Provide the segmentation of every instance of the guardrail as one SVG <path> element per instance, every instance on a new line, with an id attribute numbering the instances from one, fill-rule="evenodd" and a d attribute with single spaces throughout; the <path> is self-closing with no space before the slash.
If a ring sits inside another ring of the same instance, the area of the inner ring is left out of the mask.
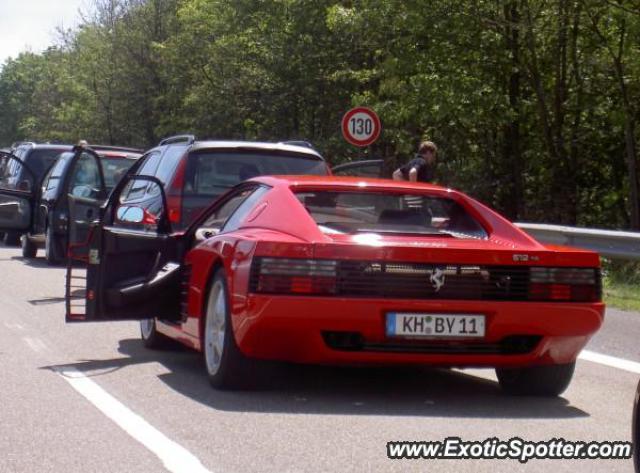
<path id="1" fill-rule="evenodd" d="M 602 256 L 610 258 L 640 260 L 640 232 L 629 232 L 582 228 L 554 225 L 527 223 L 514 223 L 519 227 L 539 241 L 545 243 L 578 247 L 596 251 Z"/>

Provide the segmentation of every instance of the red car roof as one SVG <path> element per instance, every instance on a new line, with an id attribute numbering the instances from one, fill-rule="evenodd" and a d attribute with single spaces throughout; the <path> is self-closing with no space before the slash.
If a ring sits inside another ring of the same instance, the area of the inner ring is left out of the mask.
<path id="1" fill-rule="evenodd" d="M 432 184 L 403 181 L 397 181 L 388 179 L 333 176 L 315 176 L 305 175 L 295 176 L 287 175 L 285 176 L 261 176 L 253 178 L 250 180 L 261 182 L 271 186 L 308 187 L 326 187 L 338 189 L 356 188 L 372 188 L 390 191 L 396 190 L 399 191 L 423 191 L 427 190 L 443 192 L 458 192 L 444 187 Z"/>
<path id="2" fill-rule="evenodd" d="M 465 241 L 449 240 L 446 245 L 451 248 L 460 247 L 474 247 L 478 250 L 487 252 L 486 256 L 491 257 L 496 250 L 521 251 L 551 251 L 566 254 L 573 264 L 589 264 L 598 266 L 598 254 L 588 251 L 574 248 L 556 247 L 542 245 L 525 232 L 485 205 L 459 191 L 431 184 L 371 178 L 327 176 L 306 176 L 261 176 L 250 179 L 273 187 L 278 195 L 286 189 L 290 191 L 313 189 L 344 191 L 363 190 L 367 189 L 391 193 L 398 192 L 423 192 L 453 199 L 463 203 L 469 213 L 480 222 L 489 234 L 489 240 Z M 321 236 L 317 227 L 308 217 L 308 213 L 297 208 L 283 199 L 276 207 L 284 205 L 284 209 L 271 209 L 276 213 L 264 212 L 251 223 L 258 227 L 269 228 L 304 239 L 311 239 L 315 241 L 336 239 L 325 235 Z M 383 240 L 393 240 L 396 236 L 383 236 Z M 418 241 L 425 239 L 415 235 L 414 240 Z M 433 241 L 432 237 L 426 240 Z"/>

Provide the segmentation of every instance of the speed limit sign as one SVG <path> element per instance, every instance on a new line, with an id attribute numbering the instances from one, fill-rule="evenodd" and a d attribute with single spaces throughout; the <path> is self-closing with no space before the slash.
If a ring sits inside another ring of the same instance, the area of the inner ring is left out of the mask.
<path id="1" fill-rule="evenodd" d="M 350 110 L 343 116 L 342 123 L 342 130 L 344 138 L 350 143 L 356 146 L 364 147 L 369 145 L 376 141 L 379 136 L 381 129 L 381 124 L 378 115 L 371 109 L 364 107 L 358 107 Z"/>

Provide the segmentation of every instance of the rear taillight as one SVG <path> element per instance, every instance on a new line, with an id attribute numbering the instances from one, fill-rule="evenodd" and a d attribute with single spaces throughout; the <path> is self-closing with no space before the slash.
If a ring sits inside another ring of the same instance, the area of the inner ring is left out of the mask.
<path id="1" fill-rule="evenodd" d="M 177 166 L 174 177 L 168 190 L 167 194 L 168 216 L 170 222 L 178 225 L 181 221 L 182 206 L 183 202 L 182 196 L 187 162 L 187 155 L 181 157 L 181 159 Z"/>
<path id="2" fill-rule="evenodd" d="M 601 300 L 601 278 L 599 270 L 595 268 L 564 268 L 532 267 L 530 271 L 528 298 L 531 300 L 585 302 L 595 302 Z"/>
<path id="3" fill-rule="evenodd" d="M 332 260 L 274 258 L 256 258 L 253 263 L 252 286 L 252 292 L 278 294 L 305 294 L 309 295 L 318 294 L 336 294 L 336 272 L 337 262 Z"/>
<path id="4" fill-rule="evenodd" d="M 176 224 L 180 223 L 181 217 L 182 198 L 181 195 L 168 195 L 167 197 L 168 215 L 169 221 Z"/>

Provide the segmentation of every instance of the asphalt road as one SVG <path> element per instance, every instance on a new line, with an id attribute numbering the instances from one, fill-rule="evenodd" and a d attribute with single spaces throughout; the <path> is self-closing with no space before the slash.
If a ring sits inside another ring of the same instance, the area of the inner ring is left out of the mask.
<path id="1" fill-rule="evenodd" d="M 135 472 L 190 471 L 233 472 L 363 472 L 410 471 L 537 472 L 541 471 L 632 472 L 632 460 L 532 460 L 525 464 L 512 460 L 388 460 L 385 445 L 392 440 L 440 440 L 452 436 L 474 441 L 494 437 L 505 440 L 515 436 L 534 441 L 562 438 L 577 441 L 629 441 L 631 411 L 638 373 L 580 359 L 571 386 L 560 399 L 513 398 L 500 393 L 492 370 L 368 369 L 364 370 L 282 366 L 275 370 L 266 386 L 256 392 L 218 392 L 209 387 L 199 355 L 184 349 L 157 352 L 144 349 L 139 341 L 137 322 L 64 325 L 63 268 L 49 268 L 41 257 L 31 262 L 21 259 L 19 249 L 0 247 L 0 364 L 3 374 L 0 384 L 0 472 Z M 588 350 L 640 363 L 640 314 L 609 309 L 603 330 L 590 343 Z"/>

